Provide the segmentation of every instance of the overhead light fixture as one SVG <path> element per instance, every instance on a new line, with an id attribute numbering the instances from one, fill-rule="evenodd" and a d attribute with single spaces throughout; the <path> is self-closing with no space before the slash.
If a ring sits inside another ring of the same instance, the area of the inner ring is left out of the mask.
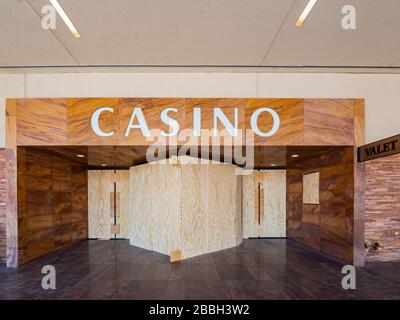
<path id="1" fill-rule="evenodd" d="M 274 167 L 276 166 L 276 164 L 272 164 L 269 166 Z"/>
<path id="2" fill-rule="evenodd" d="M 300 16 L 295 25 L 297 27 L 301 27 L 308 16 L 317 2 L 319 0 L 310 0 L 309 2 Z"/>
<path id="3" fill-rule="evenodd" d="M 300 156 L 298 154 L 294 154 L 290 156 L 293 158 L 296 158 Z"/>
<path id="4" fill-rule="evenodd" d="M 108 165 L 106 164 L 101 164 L 102 167 L 106 167 Z"/>
<path id="5" fill-rule="evenodd" d="M 82 154 L 77 154 L 77 157 L 82 158 L 84 158 L 86 156 Z"/>
<path id="6" fill-rule="evenodd" d="M 76 38 L 80 38 L 80 34 L 79 33 L 72 22 L 63 9 L 59 3 L 58 0 L 49 0 L 50 2 L 56 10 L 63 20 L 64 22 L 67 26 L 74 36 Z"/>

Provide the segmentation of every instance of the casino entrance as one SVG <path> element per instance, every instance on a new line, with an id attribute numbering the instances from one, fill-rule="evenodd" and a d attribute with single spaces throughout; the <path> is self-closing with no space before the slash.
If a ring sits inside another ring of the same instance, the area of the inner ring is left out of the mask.
<path id="1" fill-rule="evenodd" d="M 8 192 L 16 194 L 16 198 L 10 197 L 7 219 L 10 233 L 15 232 L 15 245 L 10 237 L 7 261 L 8 267 L 17 267 L 50 256 L 61 259 L 65 249 L 79 244 L 87 249 L 107 247 L 111 255 L 122 259 L 120 249 L 128 258 L 131 254 L 144 263 L 149 256 L 155 255 L 167 264 L 187 262 L 228 254 L 232 260 L 249 259 L 256 264 L 274 261 L 283 267 L 288 259 L 287 251 L 297 245 L 310 251 L 310 256 L 323 257 L 344 263 L 361 265 L 359 258 L 358 200 L 362 194 L 357 181 L 360 168 L 355 157 L 357 106 L 353 100 L 337 100 L 238 99 L 197 99 L 196 104 L 203 108 L 203 126 L 217 122 L 207 120 L 206 109 L 212 105 L 225 107 L 219 126 L 235 123 L 229 110 L 231 105 L 236 106 L 244 118 L 251 119 L 246 114 L 247 110 L 272 110 L 279 118 L 261 118 L 255 125 L 263 132 L 271 132 L 271 127 L 279 126 L 271 137 L 256 137 L 251 147 L 199 145 L 197 154 L 193 156 L 192 149 L 181 145 L 156 154 L 149 153 L 150 145 L 140 144 L 144 136 L 126 138 L 119 130 L 118 121 L 127 122 L 133 106 L 140 103 L 148 105 L 151 101 L 133 99 L 129 105 L 116 99 L 84 99 L 61 105 L 57 99 L 20 99 L 7 102 L 8 132 L 12 131 L 12 110 L 19 109 L 14 125 L 16 137 L 8 134 L 8 155 L 15 154 L 15 163 L 8 161 L 8 178 L 16 184 L 8 183 Z M 102 132 L 114 132 L 112 137 L 97 136 L 90 126 L 92 114 L 101 106 L 108 105 L 115 110 L 97 119 Z M 46 121 L 38 120 L 36 127 L 25 123 L 39 117 L 43 108 L 47 113 L 58 107 L 67 108 L 66 119 L 59 119 L 61 112 Z M 182 103 L 176 100 L 161 99 L 160 108 Z M 321 113 L 316 115 L 312 111 L 317 103 Z M 16 226 L 12 224 L 14 212 L 18 218 Z M 140 128 L 134 127 L 134 134 L 140 134 Z M 275 256 L 269 261 L 268 252 Z M 319 117 L 319 125 L 312 124 Z"/>

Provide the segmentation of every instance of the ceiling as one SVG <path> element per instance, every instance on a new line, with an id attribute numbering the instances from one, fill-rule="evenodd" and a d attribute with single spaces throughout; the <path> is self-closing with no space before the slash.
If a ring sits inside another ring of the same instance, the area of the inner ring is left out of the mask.
<path id="1" fill-rule="evenodd" d="M 42 7 L 49 4 L 49 0 L 0 0 L 0 68 L 27 67 L 173 67 L 227 67 L 236 68 L 241 67 L 258 68 L 268 67 L 355 68 L 400 68 L 400 43 L 398 33 L 400 29 L 400 0 L 319 0 L 302 28 L 293 26 L 309 0 L 167 0 L 58 0 L 82 36 L 78 39 L 74 38 L 59 16 L 55 30 L 45 30 L 41 28 Z M 355 5 L 357 16 L 357 30 L 344 30 L 341 26 L 341 7 L 348 4 Z"/>
<path id="2" fill-rule="evenodd" d="M 36 150 L 50 154 L 72 162 L 87 165 L 89 169 L 126 169 L 132 166 L 140 165 L 148 162 L 147 157 L 148 147 L 144 146 L 68 146 L 46 147 L 40 146 L 38 147 L 18 147 L 19 150 Z M 254 147 L 254 168 L 259 169 L 277 169 L 289 167 L 310 166 L 320 166 L 330 154 L 337 154 L 346 147 L 335 146 L 331 147 L 297 146 L 290 147 L 272 146 L 266 147 Z M 242 167 L 246 166 L 238 161 L 232 161 L 232 159 L 238 159 L 232 156 L 233 149 L 228 156 L 224 147 L 220 147 L 219 151 L 213 147 L 202 147 L 199 151 L 202 159 L 210 159 L 217 161 L 237 164 Z M 155 153 L 155 157 L 152 161 L 160 160 L 178 155 L 190 154 L 188 150 L 184 148 L 185 152 L 180 149 L 170 149 L 165 153 Z M 239 159 L 252 159 L 250 155 L 246 158 L 246 148 L 240 149 L 235 150 L 235 155 L 239 155 Z M 247 167 L 251 166 L 251 162 L 247 162 Z M 291 155 L 298 155 L 295 159 Z M 34 162 L 37 158 L 32 158 Z"/>

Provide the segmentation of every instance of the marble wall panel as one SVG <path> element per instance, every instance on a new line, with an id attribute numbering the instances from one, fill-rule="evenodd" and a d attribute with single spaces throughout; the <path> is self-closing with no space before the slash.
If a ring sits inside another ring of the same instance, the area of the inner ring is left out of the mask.
<path id="1" fill-rule="evenodd" d="M 86 166 L 65 159 L 40 148 L 18 147 L 18 173 L 17 177 L 18 199 L 18 261 L 19 265 L 44 255 L 57 249 L 88 237 L 88 210 L 87 171 Z"/>

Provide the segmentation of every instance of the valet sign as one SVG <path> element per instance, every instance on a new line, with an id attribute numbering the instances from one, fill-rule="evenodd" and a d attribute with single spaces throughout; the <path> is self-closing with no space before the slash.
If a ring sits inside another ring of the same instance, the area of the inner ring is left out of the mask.
<path id="1" fill-rule="evenodd" d="M 254 134 L 261 137 L 270 137 L 276 134 L 280 127 L 281 123 L 279 115 L 274 109 L 268 108 L 258 108 L 250 116 L 250 127 Z M 213 125 L 212 130 L 214 136 L 218 135 L 218 124 L 222 125 L 227 133 L 233 137 L 239 136 L 239 108 L 232 108 L 233 114 L 233 120 L 228 117 L 221 108 L 216 107 L 212 109 L 212 117 Z M 124 136 L 128 137 L 133 129 L 139 129 L 141 133 L 144 137 L 151 137 L 153 130 L 158 128 L 149 128 L 147 120 L 141 107 L 134 107 L 130 116 L 129 122 L 124 130 Z M 173 137 L 180 133 L 182 124 L 175 118 L 179 111 L 177 108 L 165 108 L 160 111 L 159 116 L 160 124 L 169 126 L 169 131 L 159 130 L 160 134 L 165 137 Z M 92 114 L 90 123 L 93 131 L 98 137 L 111 137 L 116 133 L 112 130 L 107 132 L 102 125 L 101 116 L 107 113 L 114 113 L 114 108 L 103 106 L 95 110 Z M 202 107 L 194 107 L 192 113 L 193 124 L 191 128 L 193 136 L 200 137 L 203 129 L 202 122 Z M 262 117 L 269 117 L 269 121 L 273 123 L 266 129 L 261 129 L 258 124 Z M 208 108 L 207 113 L 210 112 Z"/>

